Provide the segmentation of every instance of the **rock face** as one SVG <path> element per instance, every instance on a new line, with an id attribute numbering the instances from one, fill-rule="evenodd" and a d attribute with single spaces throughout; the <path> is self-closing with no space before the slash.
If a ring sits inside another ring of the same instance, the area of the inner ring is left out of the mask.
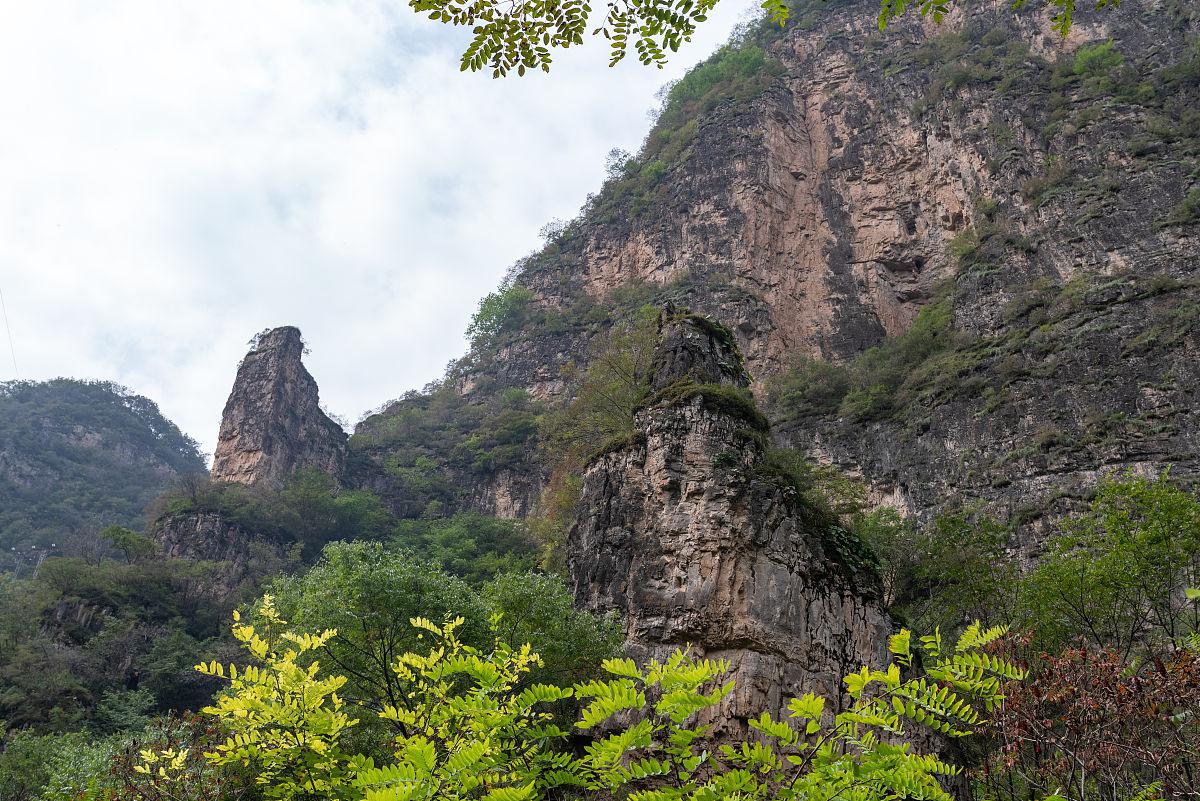
<path id="1" fill-rule="evenodd" d="M 283 547 L 276 542 L 249 534 L 217 513 L 201 512 L 163 518 L 155 522 L 150 532 L 164 557 L 208 563 L 211 569 L 193 579 L 197 590 L 205 596 L 221 604 L 239 600 L 246 591 L 256 592 L 263 578 L 294 567 L 294 558 L 290 561 Z"/>
<path id="2" fill-rule="evenodd" d="M 569 536 L 570 571 L 577 602 L 593 612 L 620 611 L 626 619 L 627 648 L 636 659 L 661 658 L 690 643 L 704 657 L 731 660 L 737 687 L 716 714 L 724 727 L 736 729 L 764 710 L 778 713 L 792 696 L 811 690 L 839 698 L 841 675 L 880 657 L 891 626 L 877 599 L 875 579 L 824 516 L 805 503 L 795 487 L 766 467 L 764 460 L 765 423 L 743 390 L 748 381 L 728 332 L 703 319 L 671 311 L 665 313 L 651 373 L 658 391 L 636 417 L 635 432 L 628 443 L 596 458 L 584 474 L 579 517 Z"/>
<path id="3" fill-rule="evenodd" d="M 304 347 L 299 329 L 292 327 L 281 327 L 266 332 L 258 337 L 239 367 L 234 385 L 224 410 L 212 471 L 213 480 L 248 484 L 279 483 L 298 468 L 313 467 L 338 477 L 344 467 L 347 434 L 320 409 L 317 384 L 302 363 Z"/>
<path id="4" fill-rule="evenodd" d="M 951 329 L 970 343 L 913 367 L 917 402 L 880 416 L 855 416 L 837 405 L 806 417 L 772 406 L 776 440 L 863 478 L 874 499 L 925 519 L 950 506 L 976 504 L 1020 523 L 1020 545 L 1036 552 L 1046 523 L 1086 498 L 1099 476 L 1131 469 L 1200 484 L 1197 354 L 1200 350 L 1200 105 L 1200 11 L 1194 3 L 1129 0 L 1110 13 L 1082 13 L 1068 40 L 1049 31 L 1038 11 L 1013 14 L 1007 2 L 964 3 L 939 26 L 915 15 L 881 34 L 875 30 L 877 2 L 797 3 L 786 31 L 754 33 L 736 49 L 746 64 L 759 57 L 761 66 L 712 87 L 686 111 L 650 134 L 644 149 L 592 199 L 582 215 L 514 273 L 516 284 L 533 296 L 519 323 L 461 381 L 473 397 L 517 387 L 552 403 L 570 394 L 569 372 L 585 360 L 602 328 L 588 324 L 595 310 L 627 310 L 630 303 L 671 299 L 725 323 L 735 334 L 759 398 L 802 358 L 842 366 L 909 328 L 920 310 L 949 297 Z"/>

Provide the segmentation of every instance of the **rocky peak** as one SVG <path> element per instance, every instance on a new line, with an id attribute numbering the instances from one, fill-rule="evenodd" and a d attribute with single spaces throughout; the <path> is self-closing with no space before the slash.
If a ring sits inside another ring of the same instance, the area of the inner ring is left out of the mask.
<path id="1" fill-rule="evenodd" d="M 766 423 L 743 388 L 746 381 L 737 349 L 720 328 L 701 318 L 669 310 L 664 316 L 655 362 L 658 391 L 636 417 L 635 433 L 626 444 L 598 456 L 585 472 L 578 518 L 569 536 L 570 572 L 577 603 L 594 612 L 620 611 L 626 620 L 626 645 L 635 659 L 664 658 L 675 649 L 690 645 L 703 657 L 730 660 L 738 687 L 717 712 L 717 722 L 725 731 L 741 730 L 746 719 L 765 710 L 778 714 L 792 696 L 811 690 L 838 697 L 842 673 L 880 657 L 890 627 L 863 556 L 829 517 L 807 503 L 793 482 L 769 464 L 765 447 Z"/>
<path id="2" fill-rule="evenodd" d="M 731 331 L 705 317 L 692 314 L 669 303 L 664 305 L 659 320 L 659 337 L 651 366 L 651 391 L 660 391 L 677 382 L 684 381 L 696 384 L 719 385 L 746 388 L 750 382 Z"/>
<path id="3" fill-rule="evenodd" d="M 277 483 L 299 468 L 315 467 L 332 475 L 340 475 L 344 464 L 347 434 L 320 409 L 317 384 L 302 362 L 304 347 L 300 332 L 296 327 L 286 326 L 267 331 L 255 338 L 250 351 L 240 364 L 232 390 L 224 410 L 212 471 L 215 480 L 248 484 Z"/>

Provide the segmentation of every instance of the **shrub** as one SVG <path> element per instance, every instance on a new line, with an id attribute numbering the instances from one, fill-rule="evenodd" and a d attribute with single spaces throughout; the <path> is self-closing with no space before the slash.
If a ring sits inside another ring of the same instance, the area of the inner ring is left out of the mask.
<path id="1" fill-rule="evenodd" d="M 818 416 L 835 412 L 852 385 L 849 371 L 843 367 L 822 360 L 805 358 L 797 361 L 793 368 L 773 378 L 769 390 L 769 403 L 790 418 Z"/>
<path id="2" fill-rule="evenodd" d="M 1046 554 L 1021 588 L 1026 625 L 1037 633 L 1038 643 L 1048 649 L 1059 648 L 1080 638 L 1095 647 L 1111 647 L 1121 654 L 1160 653 L 1173 648 L 1200 625 L 1200 610 L 1183 596 L 1186 588 L 1200 585 L 1200 503 L 1191 494 L 1172 485 L 1167 475 L 1152 479 L 1131 476 L 1101 483 L 1089 511 L 1064 522 L 1061 531 L 1049 541 Z"/>
<path id="3" fill-rule="evenodd" d="M 480 649 L 458 639 L 461 617 L 440 625 L 418 617 L 410 622 L 431 642 L 427 652 L 401 654 L 390 664 L 402 688 L 399 703 L 383 703 L 379 716 L 398 732 L 390 756 L 378 763 L 346 749 L 347 735 L 359 722 L 335 693 L 346 679 L 322 673 L 315 654 L 337 636 L 334 631 L 300 635 L 289 631 L 266 597 L 258 609 L 261 626 L 234 625 L 234 633 L 263 667 L 199 665 L 201 672 L 229 676 L 230 686 L 206 712 L 218 718 L 231 734 L 205 757 L 214 765 L 246 764 L 265 797 L 290 801 L 315 797 L 343 801 L 406 801 L 413 799 L 532 801 L 557 788 L 645 798 L 834 798 L 850 790 L 861 801 L 906 797 L 951 801 L 940 779 L 957 775 L 959 769 L 908 744 L 894 744 L 914 726 L 951 738 L 969 736 L 1002 699 L 1002 686 L 1023 676 L 1013 663 L 987 652 L 1006 632 L 970 625 L 954 647 L 943 647 L 941 635 L 924 636 L 917 650 L 907 629 L 890 638 L 891 664 L 881 671 L 866 667 L 845 677 L 849 707 L 826 713 L 826 699 L 810 694 L 791 700 L 784 720 L 765 713 L 749 722 L 755 738 L 740 745 L 712 743 L 710 727 L 697 721 L 733 691 L 733 682 L 721 682 L 729 663 L 691 659 L 681 651 L 639 667 L 630 659 L 609 659 L 603 664 L 607 677 L 566 687 L 524 681 L 543 661 L 528 645 L 515 648 L 499 638 Z M 547 707 L 574 698 L 584 703 L 575 728 L 593 738 L 580 755 L 564 748 L 569 732 L 558 726 Z M 168 777 L 179 753 L 145 752 L 145 770 L 165 764 Z"/>
<path id="4" fill-rule="evenodd" d="M 514 284 L 508 284 L 484 297 L 480 302 L 478 308 L 467 329 L 467 336 L 473 349 L 478 350 L 491 343 L 502 332 L 517 328 L 521 323 L 527 306 L 535 297 L 531 290 Z"/>
<path id="5" fill-rule="evenodd" d="M 1166 217 L 1158 221 L 1156 226 L 1160 228 L 1171 226 L 1186 226 L 1200 223 L 1200 186 L 1190 190 L 1183 200 L 1177 205 L 1172 210 Z"/>
<path id="6" fill-rule="evenodd" d="M 1185 798 L 1200 795 L 1200 779 L 1194 769 L 1200 762 L 1200 655 L 1184 649 L 1160 660 L 1131 667 L 1123 656 L 1112 650 L 1073 649 L 1039 659 L 1026 682 L 1015 683 L 1006 692 L 1006 700 L 991 727 L 1000 746 L 983 775 L 989 798 L 1007 799 L 1036 797 L 1051 791 L 1068 798 Z"/>
<path id="7" fill-rule="evenodd" d="M 1112 39 L 1092 45 L 1083 45 L 1077 50 L 1073 64 L 1073 71 L 1076 76 L 1096 77 L 1104 75 L 1113 69 L 1120 66 L 1124 63 L 1124 57 L 1116 48 Z"/>

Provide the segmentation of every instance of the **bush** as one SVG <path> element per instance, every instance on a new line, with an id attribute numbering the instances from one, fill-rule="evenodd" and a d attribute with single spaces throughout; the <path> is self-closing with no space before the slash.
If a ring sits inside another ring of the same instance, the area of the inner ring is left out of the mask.
<path id="1" fill-rule="evenodd" d="M 501 575 L 478 590 L 408 551 L 387 549 L 376 543 L 332 543 L 315 566 L 300 576 L 277 578 L 268 588 L 280 613 L 297 630 L 316 634 L 334 628 L 341 634 L 324 648 L 328 660 L 350 679 L 343 689 L 343 696 L 377 711 L 379 703 L 400 698 L 398 680 L 388 664 L 396 655 L 419 647 L 418 634 L 408 622 L 417 617 L 442 620 L 451 614 L 464 618 L 457 635 L 467 644 L 484 645 L 490 638 L 489 622 L 495 614 L 500 616 L 499 632 L 515 646 L 531 641 L 545 654 L 543 679 L 591 676 L 620 643 L 620 629 L 615 622 L 574 610 L 571 595 L 559 578 L 531 573 Z"/>
<path id="2" fill-rule="evenodd" d="M 541 544 L 530 534 L 523 521 L 491 517 L 470 513 L 460 513 L 448 518 L 442 518 L 398 521 L 391 543 L 395 546 L 412 551 L 476 586 L 501 573 L 526 571 L 536 566 L 541 553 Z"/>
<path id="3" fill-rule="evenodd" d="M 1183 595 L 1186 588 L 1200 586 L 1200 503 L 1191 494 L 1174 486 L 1166 475 L 1153 479 L 1131 476 L 1102 483 L 1088 512 L 1063 522 L 1061 532 L 1048 542 L 1047 553 L 1021 587 L 1024 624 L 1036 633 L 1038 645 L 1051 651 L 1081 639 L 1096 648 L 1110 647 L 1123 654 L 1157 654 L 1173 649 L 1190 633 L 1200 628 L 1200 609 Z"/>
<path id="4" fill-rule="evenodd" d="M 1164 218 L 1156 223 L 1156 227 L 1181 226 L 1195 225 L 1200 222 L 1200 186 L 1190 190 L 1183 200 Z"/>
<path id="5" fill-rule="evenodd" d="M 39 798 L 53 771 L 52 762 L 59 753 L 79 747 L 83 742 L 83 736 L 78 734 L 62 735 L 39 735 L 27 730 L 13 732 L 3 742 L 3 749 L 0 753 L 0 797 L 8 801 L 32 801 Z"/>
<path id="6" fill-rule="evenodd" d="M 368 491 L 344 491 L 332 477 L 316 468 L 303 468 L 288 476 L 281 489 L 263 485 L 251 486 L 198 479 L 189 480 L 158 498 L 147 511 L 152 526 L 161 524 L 174 516 L 201 513 L 213 513 L 247 533 L 282 543 L 300 542 L 308 558 L 314 558 L 326 543 L 335 539 L 384 539 L 391 531 L 394 519 L 377 496 Z"/>
<path id="7" fill-rule="evenodd" d="M 836 412 L 842 400 L 852 387 L 850 372 L 845 368 L 822 360 L 804 358 L 799 360 L 792 369 L 781 373 L 772 379 L 769 391 L 769 403 L 789 418 L 824 415 Z"/>
<path id="8" fill-rule="evenodd" d="M 845 678 L 849 700 L 841 712 L 826 711 L 827 700 L 809 693 L 788 703 L 789 716 L 778 721 L 767 712 L 748 722 L 755 739 L 740 744 L 712 742 L 712 727 L 700 723 L 735 687 L 722 679 L 729 663 L 691 659 L 682 651 L 640 667 L 629 659 L 607 659 L 604 678 L 567 686 L 527 681 L 543 660 L 528 644 L 515 648 L 499 638 L 480 648 L 460 640 L 461 617 L 441 624 L 415 617 L 411 625 L 431 642 L 427 649 L 398 655 L 390 665 L 400 685 L 399 703 L 384 702 L 379 717 L 397 730 L 391 754 L 377 762 L 348 749 L 348 734 L 359 722 L 336 693 L 347 679 L 321 670 L 317 653 L 336 637 L 335 631 L 301 635 L 291 631 L 266 597 L 257 610 L 258 625 L 234 626 L 234 633 L 263 667 L 254 669 L 210 663 L 197 666 L 204 673 L 230 677 L 230 686 L 206 712 L 218 718 L 231 734 L 206 756 L 213 765 L 248 765 L 265 797 L 290 801 L 311 798 L 386 801 L 421 798 L 532 801 L 562 788 L 604 797 L 660 797 L 691 798 L 788 798 L 835 797 L 850 787 L 861 801 L 908 797 L 950 801 L 939 779 L 959 772 L 940 758 L 889 742 L 914 726 L 951 738 L 969 736 L 1001 699 L 1002 684 L 1022 678 L 1022 670 L 990 652 L 1005 630 L 970 626 L 954 647 L 943 647 L 941 635 L 924 637 L 918 650 L 906 629 L 890 638 L 891 664 L 884 670 L 863 669 Z M 567 748 L 567 734 L 547 708 L 572 698 L 584 705 L 573 727 L 593 740 L 581 753 Z M 145 754 L 147 769 L 173 761 L 169 752 Z"/>
<path id="9" fill-rule="evenodd" d="M 1078 76 L 1091 77 L 1097 77 L 1102 76 L 1124 63 L 1124 57 L 1116 48 L 1112 39 L 1092 45 L 1083 45 L 1076 52 L 1073 67 L 1074 74 Z"/>
<path id="10" fill-rule="evenodd" d="M 478 350 L 493 342 L 498 335 L 505 331 L 516 329 L 520 326 L 527 306 L 535 297 L 531 290 L 514 284 L 508 284 L 484 297 L 480 302 L 478 308 L 469 325 L 466 333 L 473 349 Z"/>

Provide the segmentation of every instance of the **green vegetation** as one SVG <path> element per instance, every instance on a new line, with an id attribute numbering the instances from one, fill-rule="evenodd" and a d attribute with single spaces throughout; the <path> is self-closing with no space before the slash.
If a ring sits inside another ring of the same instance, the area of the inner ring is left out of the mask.
<path id="1" fill-rule="evenodd" d="M 466 333 L 473 349 L 477 350 L 492 344 L 500 333 L 517 328 L 522 324 L 526 308 L 534 296 L 530 290 L 507 282 L 497 290 L 482 299 L 476 312 L 473 316 Z"/>
<path id="2" fill-rule="evenodd" d="M 966 339 L 953 328 L 953 309 L 951 297 L 944 295 L 920 310 L 905 333 L 887 339 L 880 345 L 869 349 L 844 367 L 803 359 L 796 368 L 781 375 L 773 381 L 770 391 L 771 406 L 787 418 L 824 414 L 836 410 L 838 414 L 856 420 L 874 420 L 901 413 L 911 402 L 942 391 L 944 382 L 954 382 L 964 366 L 956 350 Z"/>
<path id="3" fill-rule="evenodd" d="M 130 564 L 114 558 L 48 557 L 30 579 L 0 575 L 0 709 L 0 716 L 11 728 L 44 731 L 86 730 L 103 735 L 144 724 L 148 716 L 173 709 L 196 708 L 213 688 L 196 680 L 190 669 L 204 649 L 210 648 L 230 607 L 215 603 L 201 589 L 212 567 L 205 564 L 146 559 Z"/>
<path id="4" fill-rule="evenodd" d="M 1093 77 L 1105 75 L 1124 63 L 1124 57 L 1116 48 L 1112 39 L 1092 45 L 1082 45 L 1076 50 L 1073 70 L 1075 75 Z"/>
<path id="5" fill-rule="evenodd" d="M 1180 226 L 1188 226 L 1200 223 L 1200 186 L 1190 190 L 1181 202 L 1164 218 L 1156 223 L 1157 227 Z"/>
<path id="6" fill-rule="evenodd" d="M 337 539 L 383 539 L 391 533 L 396 521 L 372 492 L 341 490 L 330 476 L 316 469 L 302 469 L 288 477 L 282 488 L 214 482 L 198 478 L 186 481 L 158 497 L 146 512 L 152 525 L 158 526 L 175 517 L 210 512 L 246 532 L 284 545 L 299 543 L 308 557 L 313 558 L 327 542 Z"/>
<path id="7" fill-rule="evenodd" d="M 541 544 L 527 529 L 523 521 L 490 517 L 473 513 L 460 513 L 450 517 L 397 521 L 391 542 L 440 565 L 451 574 L 461 577 L 473 585 L 478 585 L 499 574 L 531 570 L 537 566 L 541 556 Z"/>
<path id="8" fill-rule="evenodd" d="M 890 639 L 892 662 L 885 670 L 864 669 L 845 678 L 849 705 L 826 716 L 827 699 L 811 694 L 790 701 L 788 717 L 777 720 L 765 712 L 750 723 L 757 739 L 742 745 L 712 742 L 712 730 L 697 719 L 733 691 L 733 682 L 722 682 L 728 663 L 691 659 L 684 652 L 639 667 L 630 659 L 605 659 L 603 677 L 571 685 L 533 682 L 544 660 L 530 645 L 513 646 L 500 636 L 479 647 L 460 640 L 461 617 L 439 624 L 417 616 L 410 624 L 430 645 L 389 660 L 402 701 L 361 707 L 338 696 L 348 678 L 323 668 L 319 659 L 339 636 L 333 629 L 316 634 L 293 632 L 268 596 L 256 607 L 254 624 L 236 622 L 232 630 L 256 663 L 242 668 L 213 661 L 197 666 L 204 675 L 228 677 L 229 686 L 205 712 L 221 721 L 228 736 L 205 749 L 205 760 L 215 768 L 246 766 L 265 798 L 406 801 L 410 799 L 481 799 L 518 801 L 547 798 L 561 788 L 586 797 L 709 799 L 746 797 L 832 799 L 851 789 L 863 801 L 903 796 L 950 801 L 941 781 L 950 781 L 960 770 L 909 745 L 889 745 L 886 741 L 916 727 L 952 738 L 970 736 L 1001 700 L 1004 683 L 1022 679 L 1022 673 L 1012 662 L 987 652 L 1005 630 L 970 627 L 953 647 L 943 647 L 940 635 L 922 638 L 919 650 L 906 629 Z M 143 750 L 139 770 L 152 777 L 164 796 L 195 776 L 184 772 L 187 756 L 172 748 Z M 351 734 L 370 715 L 397 732 L 385 753 L 357 751 Z M 583 706 L 563 729 L 553 706 L 574 701 Z M 565 747 L 572 730 L 592 741 L 580 752 Z"/>
<path id="9" fill-rule="evenodd" d="M 60 546 L 110 524 L 137 527 L 144 507 L 171 482 L 171 476 L 204 472 L 204 464 L 193 441 L 162 415 L 154 403 L 111 383 L 60 379 L 44 382 L 12 382 L 0 385 L 0 444 L 7 458 L 0 474 L 0 567 L 18 568 L 38 559 L 52 544 Z"/>
<path id="10" fill-rule="evenodd" d="M 691 151 L 701 120 L 723 104 L 735 109 L 766 91 L 783 71 L 783 65 L 764 49 L 779 32 L 761 24 L 752 24 L 738 29 L 729 42 L 670 86 L 639 156 L 635 158 L 620 152 L 611 154 L 607 181 L 597 196 L 584 209 L 580 217 L 593 217 L 614 222 L 629 215 L 636 217 L 653 205 L 661 182 Z"/>
<path id="11" fill-rule="evenodd" d="M 492 2 L 471 4 L 458 0 L 408 0 L 411 9 L 441 23 L 470 28 L 473 36 L 460 61 L 460 70 L 490 70 L 494 78 L 535 70 L 550 71 L 554 51 L 583 44 L 585 33 L 602 34 L 610 47 L 610 67 L 625 59 L 631 44 L 640 63 L 662 67 L 671 53 L 687 42 L 716 6 L 716 0 L 671 0 L 654 7 L 607 3 L 601 24 L 589 23 L 591 6 L 574 0 L 552 8 L 525 0 L 507 6 Z M 940 24 L 958 0 L 928 0 L 918 3 L 907 0 L 881 0 L 876 25 L 882 31 L 913 7 Z M 808 4 L 783 0 L 764 0 L 762 7 L 771 23 L 782 27 L 796 10 L 803 11 Z M 1065 38 L 1071 29 L 1076 8 L 1075 0 L 1051 0 L 1053 28 Z M 1112 0 L 1095 0 L 1096 10 L 1120 5 Z M 1025 0 L 1013 0 L 1013 9 L 1022 8 Z M 807 27 L 809 17 L 801 16 L 801 25 Z"/>
<path id="12" fill-rule="evenodd" d="M 632 318 L 614 325 L 589 360 L 585 370 L 568 372 L 567 377 L 573 379 L 574 396 L 564 408 L 547 415 L 542 424 L 546 453 L 552 455 L 556 468 L 579 474 L 588 460 L 610 444 L 627 440 L 634 433 L 634 416 L 649 394 L 651 364 L 658 333 L 658 309 L 644 305 Z"/>
<path id="13" fill-rule="evenodd" d="M 590 677 L 604 658 L 614 655 L 622 639 L 615 622 L 575 611 L 570 593 L 558 578 L 529 572 L 510 572 L 492 577 L 478 589 L 409 551 L 387 548 L 377 543 L 333 543 L 327 547 L 320 561 L 304 574 L 275 579 L 268 587 L 281 614 L 288 618 L 296 630 L 317 634 L 332 628 L 342 633 L 324 649 L 327 657 L 350 680 L 342 690 L 343 696 L 363 704 L 396 703 L 403 697 L 389 663 L 396 655 L 419 647 L 418 634 L 408 623 L 412 617 L 443 619 L 452 614 L 464 619 L 458 634 L 466 643 L 484 644 L 492 638 L 489 620 L 500 614 L 499 632 L 515 647 L 530 641 L 544 654 L 544 665 L 536 675 L 542 679 Z"/>
<path id="14" fill-rule="evenodd" d="M 460 506 L 464 476 L 489 476 L 504 470 L 525 468 L 531 455 L 536 452 L 541 406 L 520 389 L 481 394 L 481 399 L 468 399 L 449 380 L 420 392 L 411 392 L 362 422 L 350 440 L 351 458 L 376 462 L 396 483 L 396 491 L 388 500 L 401 517 L 435 516 Z"/>
<path id="15" fill-rule="evenodd" d="M 1133 475 L 1105 480 L 1098 488 L 1088 510 L 1061 520 L 1034 569 L 1024 569 L 1009 547 L 1010 528 L 979 514 L 946 514 L 921 527 L 886 512 L 875 512 L 858 530 L 881 561 L 888 601 L 902 620 L 952 631 L 979 617 L 994 625 L 1011 625 L 1030 634 L 1038 652 L 1056 653 L 1079 643 L 1095 649 L 1111 648 L 1123 660 L 1161 656 L 1184 646 L 1192 633 L 1200 630 L 1200 608 L 1184 591 L 1200 583 L 1200 501 L 1163 475 L 1153 479 Z"/>

